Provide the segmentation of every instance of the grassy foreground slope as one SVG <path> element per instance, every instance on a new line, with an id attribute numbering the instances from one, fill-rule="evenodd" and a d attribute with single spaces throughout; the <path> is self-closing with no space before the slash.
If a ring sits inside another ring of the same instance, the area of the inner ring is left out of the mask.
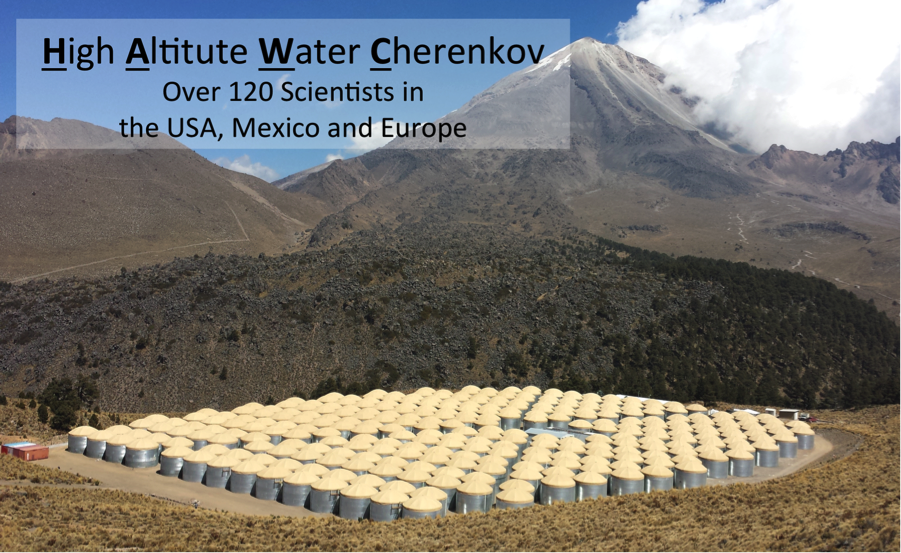
<path id="1" fill-rule="evenodd" d="M 0 492 L 0 547 L 4 550 L 101 550 L 129 548 L 159 550 L 469 550 L 899 550 L 899 405 L 830 412 L 827 426 L 858 434 L 864 439 L 859 449 L 850 456 L 779 479 L 753 485 L 737 485 L 638 495 L 514 511 L 498 511 L 422 521 L 405 520 L 389 524 L 344 521 L 336 518 L 297 518 L 241 516 L 171 505 L 142 496 L 109 490 L 81 490 L 45 487 L 7 488 Z"/>

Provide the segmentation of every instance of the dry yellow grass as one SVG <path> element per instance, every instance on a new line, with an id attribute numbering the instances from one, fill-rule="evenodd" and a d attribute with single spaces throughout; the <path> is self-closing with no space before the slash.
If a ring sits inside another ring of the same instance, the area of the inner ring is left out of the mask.
<path id="1" fill-rule="evenodd" d="M 899 409 L 898 405 L 831 413 L 832 426 L 863 436 L 859 449 L 847 457 L 782 478 L 752 485 L 739 485 L 637 495 L 514 511 L 498 511 L 422 521 L 404 520 L 389 524 L 344 521 L 336 518 L 284 518 L 235 515 L 170 505 L 147 497 L 115 491 L 42 487 L 8 488 L 0 494 L 0 550 L 102 550 L 127 548 L 164 550 L 676 550 L 899 550 Z"/>
<path id="2" fill-rule="evenodd" d="M 51 484 L 93 484 L 98 483 L 94 479 L 30 463 L 8 455 L 0 455 L 0 481 L 27 481 L 32 483 Z"/>

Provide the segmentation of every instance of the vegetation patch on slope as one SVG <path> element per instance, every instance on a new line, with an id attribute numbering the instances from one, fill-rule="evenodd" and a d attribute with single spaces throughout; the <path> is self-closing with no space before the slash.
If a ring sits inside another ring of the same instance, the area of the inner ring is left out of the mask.
<path id="1" fill-rule="evenodd" d="M 330 251 L 257 258 L 207 255 L 100 279 L 33 282 L 0 291 L 0 387 L 21 383 L 38 393 L 56 376 L 96 380 L 103 411 L 185 411 L 207 406 L 227 410 L 243 403 L 338 390 L 360 394 L 375 387 L 394 388 L 527 385 L 658 397 L 686 401 L 782 404 L 811 408 L 899 402 L 898 329 L 882 312 L 825 281 L 783 271 L 758 269 L 746 264 L 691 257 L 674 258 L 586 235 L 573 235 L 561 240 L 538 240 L 475 225 L 412 223 L 388 234 L 361 230 Z"/>

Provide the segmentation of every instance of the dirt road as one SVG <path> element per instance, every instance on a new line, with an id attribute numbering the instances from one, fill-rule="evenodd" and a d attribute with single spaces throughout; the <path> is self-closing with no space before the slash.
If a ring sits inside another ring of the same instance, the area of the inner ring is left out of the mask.
<path id="1" fill-rule="evenodd" d="M 321 516 L 300 507 L 287 506 L 275 501 L 266 501 L 244 494 L 237 494 L 223 489 L 211 488 L 199 483 L 186 482 L 177 478 L 160 476 L 157 472 L 158 468 L 135 469 L 70 453 L 62 447 L 51 449 L 49 459 L 34 462 L 40 465 L 63 470 L 99 480 L 101 484 L 93 489 L 115 489 L 142 494 L 189 505 L 197 501 L 200 508 L 215 509 L 232 512 L 255 515 L 312 516 Z"/>

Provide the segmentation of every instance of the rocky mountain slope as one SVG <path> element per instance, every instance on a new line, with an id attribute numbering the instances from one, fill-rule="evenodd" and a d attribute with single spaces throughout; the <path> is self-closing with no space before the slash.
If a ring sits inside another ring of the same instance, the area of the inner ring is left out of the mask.
<path id="1" fill-rule="evenodd" d="M 290 194 L 276 189 L 260 179 L 223 169 L 185 148 L 169 150 L 19 150 L 15 149 L 16 118 L 9 118 L 0 130 L 0 194 L 4 199 L 0 208 L 0 280 L 14 281 L 25 278 L 116 272 L 123 266 L 132 267 L 169 260 L 178 255 L 214 252 L 255 254 L 261 251 L 279 252 L 288 247 L 305 247 L 305 233 L 330 209 L 324 202 L 303 194 Z M 29 126 L 32 140 L 52 140 L 60 135 L 83 134 L 98 144 L 111 137 L 112 131 L 81 122 L 65 120 L 46 122 L 19 119 L 18 124 Z"/>
<path id="2" fill-rule="evenodd" d="M 450 122 L 486 120 L 503 131 L 515 128 L 517 113 L 546 109 L 548 125 L 569 110 L 570 148 L 555 150 L 398 150 L 419 144 L 398 140 L 381 149 L 284 179 L 286 189 L 315 195 L 339 211 L 323 219 L 313 233 L 312 247 L 332 245 L 360 228 L 384 229 L 407 219 L 442 213 L 452 220 L 465 210 L 470 219 L 521 229 L 524 211 L 536 211 L 536 199 L 558 205 L 566 223 L 610 239 L 677 255 L 702 255 L 747 262 L 760 267 L 778 267 L 824 278 L 873 302 L 897 318 L 899 281 L 898 204 L 893 202 L 898 186 L 897 145 L 853 144 L 845 151 L 821 156 L 777 149 L 756 157 L 738 145 L 725 143 L 697 124 L 691 110 L 695 100 L 666 85 L 665 73 L 651 63 L 614 46 L 584 38 L 542 60 L 540 64 L 508 76 L 444 118 Z M 478 214 L 481 195 L 501 188 L 533 202 L 498 219 L 487 219 Z M 553 102 L 565 84 L 570 90 L 569 102 Z M 491 147 L 506 146 L 504 140 L 484 144 Z M 782 230 L 801 227 L 809 231 L 787 233 Z M 465 193 L 443 193 L 465 187 Z"/>
<path id="3" fill-rule="evenodd" d="M 247 401 L 333 391 L 361 393 L 374 387 L 404 389 L 426 385 L 458 387 L 468 383 L 498 386 L 531 384 L 679 399 L 811 405 L 847 405 L 898 401 L 898 328 L 876 309 L 818 278 L 700 258 L 671 258 L 575 232 L 562 240 L 524 239 L 521 233 L 484 225 L 425 221 L 402 223 L 395 231 L 359 231 L 332 249 L 273 257 L 206 255 L 102 278 L 32 282 L 0 289 L 0 389 L 8 396 L 23 390 L 40 391 L 52 377 L 86 375 L 97 380 L 102 410 L 138 412 L 189 410 L 203 406 L 231 408 Z"/>

